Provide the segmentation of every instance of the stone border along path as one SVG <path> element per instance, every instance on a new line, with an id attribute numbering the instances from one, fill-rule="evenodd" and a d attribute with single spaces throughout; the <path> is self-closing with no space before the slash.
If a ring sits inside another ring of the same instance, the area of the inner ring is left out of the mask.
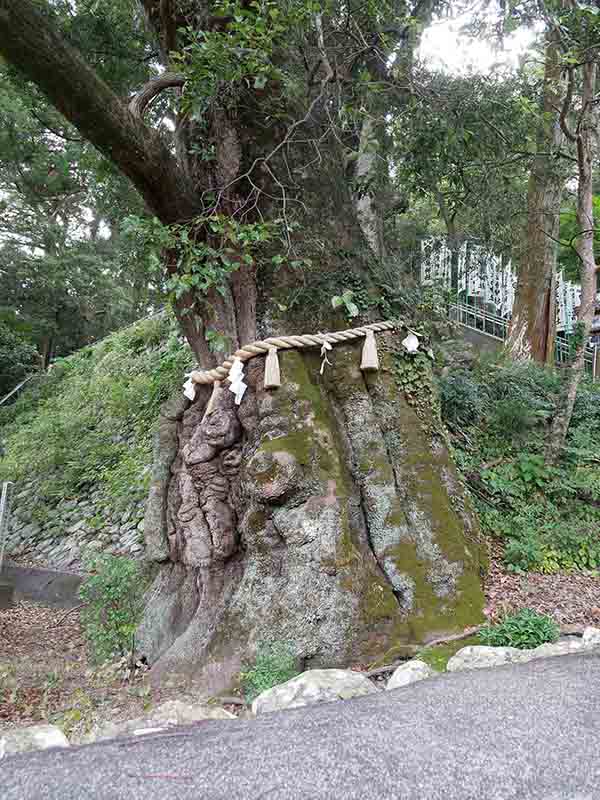
<path id="1" fill-rule="evenodd" d="M 250 719 L 257 715 L 317 704 L 349 699 L 382 692 L 365 674 L 349 670 L 327 669 L 316 669 L 307 671 L 284 683 L 262 692 L 253 702 L 251 712 L 245 711 L 237 718 Z M 448 661 L 447 672 L 467 671 L 527 662 L 534 660 L 563 655 L 600 653 L 600 628 L 586 627 L 581 638 L 573 636 L 529 650 L 506 647 L 468 646 L 461 649 Z M 86 743 L 125 736 L 139 736 L 157 733 L 178 726 L 210 719 L 233 720 L 235 716 L 211 701 L 189 704 L 178 701 L 169 701 L 155 708 L 142 718 L 99 726 L 84 738 Z M 37 725 L 7 731 L 0 738 L 0 760 L 5 755 L 55 747 L 66 747 L 70 744 L 60 729 L 52 725 Z M 386 690 L 397 689 L 441 674 L 419 659 L 413 659 L 395 669 L 386 686 Z M 214 698 L 223 702 L 228 698 Z"/>

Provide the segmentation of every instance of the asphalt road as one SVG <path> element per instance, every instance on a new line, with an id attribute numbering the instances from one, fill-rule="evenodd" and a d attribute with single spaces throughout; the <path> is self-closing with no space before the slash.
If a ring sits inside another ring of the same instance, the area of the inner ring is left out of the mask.
<path id="1" fill-rule="evenodd" d="M 45 751 L 9 757 L 0 762 L 0 797 L 4 800 L 215 800 L 279 798 L 321 800 L 395 798 L 399 800 L 539 798 L 545 800 L 588 800 L 600 798 L 600 654 L 561 657 L 489 670 L 447 675 L 402 689 L 363 698 L 268 715 L 253 721 L 212 721 L 170 732 L 64 750 Z"/>

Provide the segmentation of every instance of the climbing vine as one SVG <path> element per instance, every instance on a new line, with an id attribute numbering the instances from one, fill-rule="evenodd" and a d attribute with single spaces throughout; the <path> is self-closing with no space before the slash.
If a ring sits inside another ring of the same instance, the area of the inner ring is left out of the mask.
<path id="1" fill-rule="evenodd" d="M 424 352 L 418 351 L 414 353 L 403 352 L 397 349 L 394 354 L 394 363 L 393 370 L 397 385 L 404 392 L 408 402 L 416 411 L 421 419 L 429 415 L 434 394 L 434 388 L 430 357 Z"/>

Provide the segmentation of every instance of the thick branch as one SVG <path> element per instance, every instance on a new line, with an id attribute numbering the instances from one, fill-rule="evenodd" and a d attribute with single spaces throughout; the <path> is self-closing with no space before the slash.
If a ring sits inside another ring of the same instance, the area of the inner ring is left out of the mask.
<path id="1" fill-rule="evenodd" d="M 194 213 L 192 192 L 188 189 L 173 157 L 158 135 L 130 113 L 125 105 L 85 61 L 80 53 L 67 42 L 60 33 L 54 14 L 48 5 L 30 0 L 0 0 L 0 52 L 41 89 L 55 106 L 77 129 L 130 179 L 143 196 L 151 210 L 165 223 L 187 218 Z"/>
<path id="2" fill-rule="evenodd" d="M 141 119 L 148 105 L 164 90 L 170 88 L 183 86 L 186 80 L 183 75 L 175 73 L 165 73 L 160 76 L 146 83 L 142 88 L 129 103 L 129 111 L 136 117 Z"/>
<path id="3" fill-rule="evenodd" d="M 559 118 L 561 128 L 564 134 L 569 141 L 574 142 L 576 141 L 576 136 L 570 129 L 567 120 L 567 116 L 571 110 L 574 88 L 574 72 L 573 68 L 568 68 L 568 74 L 567 91 L 566 91 Z"/>

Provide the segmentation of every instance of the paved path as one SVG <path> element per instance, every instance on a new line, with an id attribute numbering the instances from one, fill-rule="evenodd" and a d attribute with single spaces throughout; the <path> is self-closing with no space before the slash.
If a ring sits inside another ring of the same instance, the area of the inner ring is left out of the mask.
<path id="1" fill-rule="evenodd" d="M 78 573 L 23 566 L 5 560 L 0 575 L 1 579 L 13 585 L 15 590 L 14 595 L 14 601 L 26 600 L 49 606 L 71 608 L 79 604 L 78 591 L 84 577 Z"/>
<path id="2" fill-rule="evenodd" d="M 449 675 L 389 693 L 261 717 L 255 721 L 213 721 L 174 731 L 60 751 L 56 750 L 10 757 L 0 763 L 0 795 L 3 800 L 268 800 L 342 800 L 349 797 L 358 800 L 451 800 L 455 798 L 479 800 L 591 800 L 600 797 L 600 654 L 561 657 L 494 669 Z"/>

